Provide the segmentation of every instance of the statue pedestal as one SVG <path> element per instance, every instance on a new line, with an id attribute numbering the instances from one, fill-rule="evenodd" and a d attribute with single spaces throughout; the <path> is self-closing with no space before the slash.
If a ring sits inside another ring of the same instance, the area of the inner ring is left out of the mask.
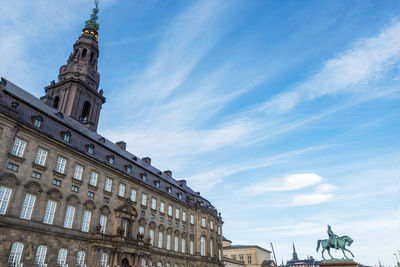
<path id="1" fill-rule="evenodd" d="M 357 267 L 358 265 L 359 264 L 355 262 L 351 259 L 348 259 L 344 260 L 325 260 L 321 261 L 319 265 L 322 267 Z"/>

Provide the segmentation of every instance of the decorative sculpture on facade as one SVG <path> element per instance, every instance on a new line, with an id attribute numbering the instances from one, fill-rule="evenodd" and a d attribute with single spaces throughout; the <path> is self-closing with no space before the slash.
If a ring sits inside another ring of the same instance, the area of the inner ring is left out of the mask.
<path id="1" fill-rule="evenodd" d="M 333 232 L 330 226 L 329 224 L 327 232 L 329 237 L 329 239 L 318 240 L 317 242 L 317 246 L 316 250 L 317 252 L 321 246 L 322 250 L 322 257 L 325 261 L 324 253 L 326 249 L 331 259 L 334 259 L 330 253 L 330 248 L 334 248 L 336 250 L 340 248 L 345 258 L 348 259 L 344 251 L 348 252 L 354 257 L 353 253 L 345 247 L 348 246 L 352 246 L 350 245 L 354 242 L 353 241 L 349 236 L 342 236 L 340 237 Z"/>
<path id="2" fill-rule="evenodd" d="M 99 13 L 99 0 L 95 0 L 95 8 L 94 8 L 89 20 L 86 21 L 85 24 L 86 27 L 92 28 L 98 31 L 99 29 L 99 24 L 97 22 L 98 18 L 97 14 Z"/>

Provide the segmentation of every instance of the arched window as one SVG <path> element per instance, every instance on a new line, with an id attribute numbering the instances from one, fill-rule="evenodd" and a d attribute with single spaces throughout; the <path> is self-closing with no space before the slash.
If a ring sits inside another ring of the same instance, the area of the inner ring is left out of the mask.
<path id="1" fill-rule="evenodd" d="M 58 106 L 60 98 L 61 97 L 57 96 L 54 98 L 53 106 L 54 108 L 58 108 Z"/>
<path id="2" fill-rule="evenodd" d="M 63 248 L 59 249 L 57 260 L 57 264 L 61 266 L 64 266 L 66 263 L 67 254 L 67 250 Z"/>
<path id="3" fill-rule="evenodd" d="M 82 57 L 80 58 L 85 59 L 87 53 L 87 49 L 85 49 L 87 48 L 83 49 L 82 53 Z"/>
<path id="4" fill-rule="evenodd" d="M 88 121 L 88 118 L 90 110 L 91 105 L 90 102 L 86 101 L 83 106 L 81 116 L 81 121 L 85 123 L 86 122 Z"/>
<path id="5" fill-rule="evenodd" d="M 77 256 L 76 263 L 78 267 L 82 267 L 85 266 L 85 252 L 81 250 L 79 252 L 78 250 Z"/>
<path id="6" fill-rule="evenodd" d="M 24 246 L 21 242 L 13 242 L 8 261 L 9 262 L 11 266 L 16 266 L 20 263 Z"/>
<path id="7" fill-rule="evenodd" d="M 171 235 L 169 234 L 167 234 L 167 240 L 166 249 L 169 250 L 171 249 Z"/>
<path id="8" fill-rule="evenodd" d="M 36 265 L 41 266 L 45 264 L 45 260 L 47 251 L 47 247 L 41 245 L 37 247 L 36 253 L 35 257 L 34 262 Z"/>

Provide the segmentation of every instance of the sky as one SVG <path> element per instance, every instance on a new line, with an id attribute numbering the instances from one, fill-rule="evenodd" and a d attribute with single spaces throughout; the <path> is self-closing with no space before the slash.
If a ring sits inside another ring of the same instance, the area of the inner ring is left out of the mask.
<path id="1" fill-rule="evenodd" d="M 347 235 L 355 239 L 350 249 L 355 255 L 355 260 L 363 264 L 394 266 L 396 259 L 393 254 L 400 248 L 400 18 L 400 1 L 327 1 L 261 1 L 255 0 L 207 1 L 102 0 L 100 4 L 99 59 L 100 85 L 107 99 L 102 110 L 98 132 L 113 141 L 126 140 L 128 150 L 139 157 L 151 156 L 153 165 L 162 170 L 172 170 L 175 179 L 186 179 L 189 186 L 206 198 L 222 213 L 224 235 L 235 244 L 255 244 L 270 250 L 273 243 L 278 262 L 291 260 L 293 241 L 300 258 L 311 256 L 320 260 L 320 252 L 316 252 L 317 240 L 327 238 L 327 223 L 338 236 Z M 44 94 L 43 87 L 57 79 L 59 67 L 65 63 L 93 7 L 91 0 L 48 0 L 0 0 L 0 76 L 4 77 L 38 97 Z M 338 250 L 332 255 L 342 257 Z"/>

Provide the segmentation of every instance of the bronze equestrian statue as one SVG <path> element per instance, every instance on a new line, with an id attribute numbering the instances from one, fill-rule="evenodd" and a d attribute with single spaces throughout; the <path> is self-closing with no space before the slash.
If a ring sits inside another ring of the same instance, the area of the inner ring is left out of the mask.
<path id="1" fill-rule="evenodd" d="M 353 242 L 353 240 L 348 236 L 342 236 L 340 237 L 334 233 L 329 225 L 328 224 L 328 229 L 327 234 L 328 232 L 329 239 L 318 240 L 317 242 L 317 246 L 316 250 L 317 252 L 321 246 L 322 250 L 322 257 L 325 261 L 324 253 L 326 249 L 331 259 L 334 259 L 330 253 L 330 248 L 334 248 L 335 250 L 340 249 L 341 249 L 343 254 L 346 259 L 348 259 L 344 251 L 348 252 L 354 257 L 353 253 L 345 247 L 350 246 Z"/>

